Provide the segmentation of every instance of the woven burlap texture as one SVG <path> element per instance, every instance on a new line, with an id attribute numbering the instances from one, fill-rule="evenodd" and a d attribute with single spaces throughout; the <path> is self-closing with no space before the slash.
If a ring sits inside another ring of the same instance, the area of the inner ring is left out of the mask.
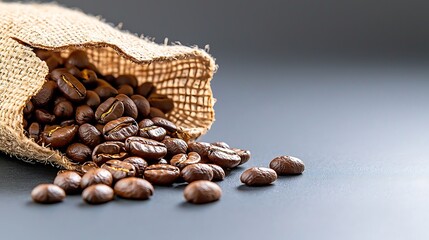
<path id="1" fill-rule="evenodd" d="M 140 82 L 147 81 L 154 82 L 160 93 L 166 94 L 175 101 L 175 109 L 167 115 L 169 119 L 177 123 L 181 130 L 181 134 L 184 138 L 195 139 L 206 132 L 214 121 L 213 98 L 210 83 L 216 68 L 213 58 L 203 50 L 179 45 L 169 46 L 156 44 L 149 40 L 119 30 L 95 17 L 89 16 L 77 10 L 72 10 L 53 4 L 34 4 L 4 3 L 0 2 L 0 150 L 8 154 L 23 160 L 47 163 L 68 169 L 74 169 L 78 167 L 59 152 L 40 146 L 25 136 L 23 125 L 23 109 L 27 100 L 36 94 L 42 86 L 48 73 L 48 69 L 45 63 L 36 57 L 33 51 L 35 47 L 45 49 L 61 51 L 64 55 L 77 48 L 86 50 L 90 59 L 103 73 L 116 75 L 123 74 L 135 74 Z"/>

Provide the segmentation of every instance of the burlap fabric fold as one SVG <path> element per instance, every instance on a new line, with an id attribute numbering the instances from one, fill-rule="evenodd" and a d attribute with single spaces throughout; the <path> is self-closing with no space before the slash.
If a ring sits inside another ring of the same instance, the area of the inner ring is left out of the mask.
<path id="1" fill-rule="evenodd" d="M 95 17 L 89 16 L 79 11 L 67 9 L 54 4 L 34 4 L 4 3 L 0 2 L 0 150 L 25 161 L 36 161 L 51 164 L 68 169 L 74 169 L 78 167 L 60 153 L 39 145 L 26 137 L 23 128 L 23 109 L 27 101 L 40 90 L 48 73 L 48 66 L 35 55 L 33 48 L 38 48 L 61 51 L 65 56 L 72 50 L 78 48 L 86 50 L 90 59 L 103 73 L 116 75 L 123 74 L 135 74 L 140 82 L 147 81 L 154 82 L 161 94 L 166 94 L 175 101 L 175 109 L 166 116 L 181 128 L 181 136 L 186 139 L 194 139 L 205 133 L 214 121 L 213 98 L 210 83 L 216 68 L 213 58 L 203 50 L 179 45 L 175 46 L 159 45 L 147 40 L 119 30 L 101 21 Z"/>

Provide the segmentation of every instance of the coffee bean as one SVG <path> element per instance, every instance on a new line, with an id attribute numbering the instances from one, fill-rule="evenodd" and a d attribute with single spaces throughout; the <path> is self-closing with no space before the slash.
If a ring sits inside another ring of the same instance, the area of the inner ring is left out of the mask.
<path id="1" fill-rule="evenodd" d="M 144 158 L 144 159 L 153 160 L 159 159 L 163 157 L 167 154 L 167 150 L 166 146 L 162 143 L 153 140 L 140 137 L 128 137 L 125 142 L 125 146 L 128 151 L 134 155 Z"/>
<path id="2" fill-rule="evenodd" d="M 129 156 L 128 155 L 128 154 L 125 148 L 125 147 L 124 143 L 116 141 L 111 141 L 109 142 L 105 142 L 96 146 L 92 153 L 92 160 L 99 166 L 110 160 L 121 160 Z"/>
<path id="3" fill-rule="evenodd" d="M 72 74 L 75 77 L 79 79 L 82 78 L 82 74 L 81 72 L 76 66 L 72 65 L 67 65 L 66 68 L 68 73 Z"/>
<path id="4" fill-rule="evenodd" d="M 76 50 L 72 52 L 71 52 L 69 56 L 66 60 L 66 64 L 75 66 L 78 68 L 82 69 L 88 67 L 90 63 L 85 51 L 80 50 Z"/>
<path id="5" fill-rule="evenodd" d="M 105 75 L 103 79 L 110 84 L 113 84 L 116 80 L 116 79 L 113 75 L 109 74 L 107 75 Z"/>
<path id="6" fill-rule="evenodd" d="M 202 163 L 203 162 L 209 162 L 208 155 L 208 154 L 211 144 L 204 142 L 193 142 L 188 144 L 188 152 L 196 152 L 200 155 Z"/>
<path id="7" fill-rule="evenodd" d="M 78 102 L 84 100 L 86 96 L 86 89 L 80 81 L 71 74 L 66 71 L 67 70 L 61 69 L 57 69 L 51 72 L 51 77 L 57 84 L 59 89 L 64 95 L 66 97 L 70 100 L 74 102 Z"/>
<path id="8" fill-rule="evenodd" d="M 53 184 L 40 184 L 33 189 L 31 193 L 32 200 L 38 203 L 55 203 L 63 201 L 66 196 L 66 195 L 65 191 L 61 188 Z"/>
<path id="9" fill-rule="evenodd" d="M 205 180 L 198 180 L 200 181 L 195 181 L 189 184 L 184 190 L 184 196 L 187 201 L 191 203 L 198 204 L 202 204 L 211 202 L 219 200 L 221 198 L 222 192 L 221 188 L 215 183 Z"/>
<path id="10" fill-rule="evenodd" d="M 96 184 L 91 186 L 90 186 L 83 191 L 82 193 L 82 197 L 85 202 L 92 204 L 100 204 L 108 202 L 114 199 L 114 192 L 112 188 L 106 185 L 102 184 Z"/>
<path id="11" fill-rule="evenodd" d="M 129 163 L 133 165 L 135 167 L 136 171 L 136 176 L 139 177 L 143 177 L 143 174 L 145 169 L 148 165 L 148 164 L 143 158 L 132 156 L 134 157 L 129 157 L 124 159 L 123 162 Z"/>
<path id="12" fill-rule="evenodd" d="M 156 127 L 150 119 L 143 119 L 139 124 L 139 136 L 144 137 L 142 138 L 147 138 L 158 141 L 162 141 L 165 137 L 167 133 L 165 129 L 161 127 L 157 126 Z"/>
<path id="13" fill-rule="evenodd" d="M 55 181 L 54 179 L 54 184 L 60 187 L 68 194 L 74 194 L 79 192 L 80 190 L 81 177 L 77 172 L 71 171 L 64 171 L 56 176 Z"/>
<path id="14" fill-rule="evenodd" d="M 29 137 L 30 138 L 32 138 L 36 143 L 39 139 L 40 129 L 40 124 L 38 122 L 34 122 L 32 123 L 31 123 L 28 129 Z"/>
<path id="15" fill-rule="evenodd" d="M 88 89 L 87 94 L 85 100 L 85 104 L 89 106 L 94 109 L 99 106 L 101 102 L 100 98 L 96 92 L 89 90 Z"/>
<path id="16" fill-rule="evenodd" d="M 165 95 L 159 94 L 154 93 L 149 96 L 148 100 L 151 106 L 159 109 L 164 113 L 168 113 L 173 110 L 174 106 L 174 104 L 173 100 L 169 98 Z"/>
<path id="17" fill-rule="evenodd" d="M 272 183 L 277 180 L 277 175 L 275 171 L 269 168 L 259 167 L 253 167 L 244 171 L 240 177 L 241 182 L 249 186 L 259 186 L 268 185 Z"/>
<path id="18" fill-rule="evenodd" d="M 55 90 L 57 87 L 57 83 L 52 81 L 46 81 L 43 85 L 39 92 L 34 96 L 33 95 L 32 102 L 37 106 L 42 107 L 47 105 L 52 99 L 55 92 Z"/>
<path id="19" fill-rule="evenodd" d="M 87 69 L 85 69 L 81 71 L 81 78 L 83 83 L 88 86 L 93 86 L 97 84 L 97 75 L 94 71 Z"/>
<path id="20" fill-rule="evenodd" d="M 23 122 L 22 125 L 24 129 L 27 128 L 28 124 L 28 121 L 26 119 L 22 119 Z"/>
<path id="21" fill-rule="evenodd" d="M 218 165 L 223 168 L 233 168 L 239 165 L 241 161 L 240 157 L 237 153 L 230 149 L 215 146 L 211 146 L 208 152 L 208 157 L 212 163 Z"/>
<path id="22" fill-rule="evenodd" d="M 120 180 L 115 184 L 114 189 L 115 193 L 120 197 L 129 199 L 133 199 L 144 200 L 148 199 L 153 195 L 154 189 L 151 183 L 144 179 L 133 177 L 128 177 L 130 178 L 125 178 Z"/>
<path id="23" fill-rule="evenodd" d="M 155 164 L 168 164 L 168 161 L 165 159 L 161 159 Z"/>
<path id="24" fill-rule="evenodd" d="M 63 64 L 63 60 L 60 56 L 56 55 L 50 55 L 52 56 L 45 60 L 46 64 L 47 65 L 50 72 L 57 68 L 61 65 Z"/>
<path id="25" fill-rule="evenodd" d="M 75 162 L 82 163 L 91 160 L 91 156 L 92 152 L 90 148 L 87 146 L 81 143 L 73 143 L 67 147 L 66 154 L 67 157 Z"/>
<path id="26" fill-rule="evenodd" d="M 146 98 L 150 96 L 150 95 L 156 91 L 156 87 L 150 82 L 146 82 L 137 87 L 137 94 L 138 94 L 145 97 Z"/>
<path id="27" fill-rule="evenodd" d="M 168 120 L 164 118 L 159 117 L 155 117 L 151 119 L 153 121 L 154 125 L 162 127 L 168 131 L 168 132 L 173 133 L 177 131 L 177 126 L 175 124 Z"/>
<path id="28" fill-rule="evenodd" d="M 68 99 L 62 96 L 56 96 L 58 97 L 54 98 L 54 106 L 61 102 L 66 101 L 68 101 Z"/>
<path id="29" fill-rule="evenodd" d="M 75 119 L 78 124 L 81 125 L 85 123 L 89 123 L 93 121 L 95 116 L 94 117 L 94 112 L 91 107 L 90 107 L 87 105 L 80 105 L 82 106 L 78 106 L 76 110 L 76 114 Z"/>
<path id="30" fill-rule="evenodd" d="M 95 123 L 95 128 L 101 133 L 102 133 L 104 126 L 104 124 L 97 123 L 96 125 Z"/>
<path id="31" fill-rule="evenodd" d="M 41 134 L 41 139 L 44 144 L 54 148 L 58 148 L 66 146 L 72 141 L 76 134 L 78 130 L 78 126 L 74 125 L 70 126 L 66 126 L 62 127 L 60 126 L 56 126 L 48 130 L 43 131 Z"/>
<path id="32" fill-rule="evenodd" d="M 231 149 L 229 145 L 227 143 L 223 142 L 215 142 L 210 144 L 212 145 L 224 148 Z"/>
<path id="33" fill-rule="evenodd" d="M 240 156 L 241 160 L 239 164 L 240 165 L 245 164 L 243 163 L 249 162 L 247 161 L 251 158 L 251 154 L 250 151 L 246 150 L 244 150 L 236 148 L 230 148 Z"/>
<path id="34" fill-rule="evenodd" d="M 173 156 L 170 161 L 170 164 L 177 167 L 182 170 L 184 168 L 189 165 L 199 163 L 201 160 L 201 158 L 199 154 L 195 152 L 191 152 L 187 155 L 188 154 L 178 154 Z"/>
<path id="35" fill-rule="evenodd" d="M 90 124 L 86 123 L 79 127 L 78 134 L 79 132 L 79 138 L 83 144 L 84 144 L 92 148 L 93 148 L 101 143 L 102 139 L 102 134 L 101 132 L 97 130 L 97 128 Z"/>
<path id="36" fill-rule="evenodd" d="M 72 103 L 69 101 L 62 101 L 56 104 L 55 104 L 53 112 L 57 119 L 58 118 L 64 118 L 62 119 L 72 118 L 74 111 L 74 109 Z"/>
<path id="37" fill-rule="evenodd" d="M 155 165 L 151 165 L 146 168 L 144 174 L 144 178 L 146 179 L 153 184 L 158 185 L 170 185 L 172 184 L 179 178 L 180 174 L 180 169 L 174 166 L 167 164 L 153 164 Z"/>
<path id="38" fill-rule="evenodd" d="M 35 112 L 35 116 L 37 121 L 40 123 L 46 124 L 53 123 L 56 119 L 55 115 L 52 114 L 47 111 L 48 110 L 42 109 L 37 109 Z"/>
<path id="39" fill-rule="evenodd" d="M 61 122 L 60 125 L 61 127 L 75 125 L 76 123 L 74 119 L 70 119 L 72 120 L 66 120 Z"/>
<path id="40" fill-rule="evenodd" d="M 134 94 L 134 89 L 129 85 L 122 85 L 117 89 L 119 94 L 123 94 L 129 96 L 135 95 Z"/>
<path id="41" fill-rule="evenodd" d="M 212 181 L 220 181 L 224 180 L 225 176 L 226 175 L 224 170 L 219 166 L 214 164 L 207 164 L 208 166 L 212 168 L 213 173 L 213 177 Z"/>
<path id="42" fill-rule="evenodd" d="M 106 169 L 107 170 L 111 173 L 113 177 L 113 181 L 116 182 L 121 179 L 128 177 L 132 177 L 136 176 L 136 172 L 135 168 L 132 164 L 125 162 L 117 160 L 109 160 L 101 166 L 102 169 Z"/>
<path id="43" fill-rule="evenodd" d="M 137 87 L 138 81 L 136 77 L 137 76 L 131 75 L 120 75 L 116 78 L 115 83 L 117 86 L 126 85 L 124 84 L 129 85 L 134 88 L 135 87 Z"/>
<path id="44" fill-rule="evenodd" d="M 122 102 L 112 97 L 108 99 L 101 104 L 100 104 L 95 113 L 95 118 L 99 123 L 104 124 L 108 122 L 116 119 L 122 116 L 124 112 L 124 106 Z"/>
<path id="45" fill-rule="evenodd" d="M 134 102 L 137 108 L 139 118 L 147 117 L 149 115 L 150 111 L 150 105 L 148 101 L 145 97 L 138 95 L 132 95 L 131 98 L 133 102 Z"/>
<path id="46" fill-rule="evenodd" d="M 98 167 L 94 162 L 90 161 L 83 163 L 80 168 L 79 171 L 80 172 L 83 174 L 85 174 L 86 173 L 92 169 L 98 169 Z"/>
<path id="47" fill-rule="evenodd" d="M 150 110 L 148 117 L 151 118 L 157 117 L 166 118 L 165 114 L 160 110 L 157 108 L 151 107 Z"/>
<path id="48" fill-rule="evenodd" d="M 126 95 L 122 94 L 118 94 L 115 98 L 124 104 L 124 115 L 127 116 L 137 119 L 139 113 L 136 105 L 133 100 Z"/>
<path id="49" fill-rule="evenodd" d="M 133 118 L 129 117 L 121 117 L 117 119 L 109 122 L 104 126 L 103 130 L 103 134 L 104 138 L 108 141 L 122 141 L 129 137 L 136 135 L 138 131 L 138 127 L 137 123 Z"/>
<path id="50" fill-rule="evenodd" d="M 274 170 L 278 175 L 296 174 L 300 174 L 305 171 L 305 166 L 303 161 L 298 158 L 290 156 L 281 156 L 274 158 L 270 163 L 270 168 Z"/>
<path id="51" fill-rule="evenodd" d="M 99 86 L 94 89 L 94 90 L 100 98 L 100 99 L 104 100 L 109 98 L 112 97 L 116 96 L 118 93 L 118 91 L 114 88 L 111 86 Z"/>
<path id="52" fill-rule="evenodd" d="M 181 175 L 185 181 L 189 183 L 192 182 L 199 180 L 206 180 L 211 181 L 213 178 L 213 172 L 211 167 L 206 164 L 196 163 L 198 164 L 192 164 L 187 166 L 181 171 Z"/>
<path id="53" fill-rule="evenodd" d="M 81 181 L 81 188 L 84 189 L 92 185 L 97 184 L 104 184 L 110 186 L 112 185 L 113 181 L 113 177 L 111 173 L 108 170 L 100 168 L 92 168 L 83 175 Z"/>
<path id="54" fill-rule="evenodd" d="M 31 101 L 27 101 L 27 102 L 23 110 L 24 115 L 29 115 L 33 112 L 34 108 L 34 106 L 32 102 Z"/>
<path id="55" fill-rule="evenodd" d="M 167 156 L 173 156 L 182 153 L 186 153 L 188 147 L 187 143 L 183 140 L 178 138 L 169 138 L 162 141 L 162 143 L 164 143 L 167 149 Z"/>
<path id="56" fill-rule="evenodd" d="M 42 60 L 46 60 L 54 54 L 55 54 L 57 53 L 48 50 L 40 49 L 34 49 L 34 54 L 35 52 L 36 56 Z"/>

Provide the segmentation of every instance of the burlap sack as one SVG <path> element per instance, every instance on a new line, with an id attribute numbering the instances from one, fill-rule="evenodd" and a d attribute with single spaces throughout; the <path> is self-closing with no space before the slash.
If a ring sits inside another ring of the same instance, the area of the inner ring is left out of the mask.
<path id="1" fill-rule="evenodd" d="M 37 93 L 45 81 L 45 77 L 48 73 L 48 66 L 32 52 L 34 47 L 52 50 L 60 50 L 65 55 L 73 49 L 82 48 L 86 50 L 91 61 L 105 74 L 135 74 L 140 81 L 153 81 L 161 94 L 166 94 L 175 101 L 175 109 L 166 116 L 180 127 L 182 137 L 186 139 L 194 139 L 205 133 L 210 127 L 214 120 L 213 100 L 210 83 L 216 68 L 213 58 L 203 50 L 181 46 L 158 45 L 150 41 L 119 30 L 95 18 L 84 14 L 76 10 L 71 10 L 52 4 L 34 4 L 4 3 L 0 2 L 0 150 L 25 161 L 35 161 L 47 163 L 68 169 L 74 169 L 78 167 L 58 152 L 45 147 L 40 146 L 25 136 L 23 126 L 23 109 L 27 100 Z"/>

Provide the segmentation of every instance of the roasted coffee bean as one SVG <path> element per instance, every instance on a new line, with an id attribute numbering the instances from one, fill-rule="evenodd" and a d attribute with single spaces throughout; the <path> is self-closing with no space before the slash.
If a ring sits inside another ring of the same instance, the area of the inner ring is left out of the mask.
<path id="1" fill-rule="evenodd" d="M 94 71 L 87 69 L 85 69 L 81 71 L 81 78 L 83 83 L 88 86 L 95 86 L 97 83 L 97 75 Z"/>
<path id="2" fill-rule="evenodd" d="M 167 164 L 153 164 L 155 165 L 151 165 L 146 168 L 144 174 L 144 178 L 153 184 L 158 185 L 170 185 L 172 184 L 179 178 L 180 174 L 180 169 L 174 166 Z"/>
<path id="3" fill-rule="evenodd" d="M 92 160 L 99 166 L 110 160 L 122 160 L 128 156 L 124 143 L 115 141 L 111 141 L 109 142 L 105 142 L 96 146 L 92 153 Z"/>
<path id="4" fill-rule="evenodd" d="M 100 168 L 92 168 L 83 175 L 81 181 L 81 188 L 84 189 L 88 187 L 89 186 L 96 184 L 104 184 L 110 186 L 112 185 L 113 181 L 113 177 L 111 173 L 108 170 Z"/>
<path id="5" fill-rule="evenodd" d="M 298 158 L 290 156 L 281 156 L 274 158 L 270 163 L 270 168 L 274 170 L 278 175 L 299 174 L 300 174 L 305 171 L 305 166 L 303 161 Z"/>
<path id="6" fill-rule="evenodd" d="M 193 142 L 188 144 L 188 152 L 196 152 L 200 155 L 202 163 L 203 162 L 209 162 L 208 155 L 208 154 L 211 144 L 204 142 Z"/>
<path id="7" fill-rule="evenodd" d="M 57 96 L 59 97 L 54 98 L 54 106 L 61 102 L 66 101 L 68 101 L 68 99 L 62 96 Z"/>
<path id="8" fill-rule="evenodd" d="M 150 82 L 146 82 L 137 87 L 137 94 L 138 94 L 145 97 L 146 98 L 150 96 L 150 95 L 156 91 L 156 87 Z"/>
<path id="9" fill-rule="evenodd" d="M 132 156 L 134 157 L 129 157 L 124 159 L 123 162 L 129 163 L 133 165 L 135 167 L 136 171 L 136 176 L 139 177 L 143 177 L 143 174 L 145 169 L 148 165 L 148 164 L 143 158 Z"/>
<path id="10" fill-rule="evenodd" d="M 81 177 L 77 172 L 71 171 L 65 171 L 57 175 L 54 180 L 54 184 L 60 187 L 68 194 L 74 194 L 80 192 L 80 187 Z"/>
<path id="11" fill-rule="evenodd" d="M 76 123 L 74 119 L 70 119 L 72 120 L 65 120 L 60 123 L 60 125 L 61 127 L 75 125 Z"/>
<path id="12" fill-rule="evenodd" d="M 76 110 L 76 114 L 75 119 L 78 124 L 81 125 L 85 123 L 89 123 L 93 121 L 95 117 L 94 114 L 94 110 L 93 112 L 92 108 L 87 105 L 80 105 L 82 106 L 78 106 Z"/>
<path id="13" fill-rule="evenodd" d="M 97 123 L 96 125 L 95 123 L 95 128 L 101 133 L 102 133 L 104 126 L 105 125 L 101 124 Z"/>
<path id="14" fill-rule="evenodd" d="M 56 119 L 55 115 L 51 114 L 46 110 L 42 109 L 38 109 L 35 111 L 35 115 L 36 119 L 39 123 L 48 124 L 53 123 Z"/>
<path id="15" fill-rule="evenodd" d="M 79 137 L 82 143 L 92 148 L 93 148 L 101 143 L 102 139 L 102 134 L 101 132 L 97 130 L 98 129 L 90 124 L 86 123 L 79 127 L 78 134 L 79 132 Z"/>
<path id="16" fill-rule="evenodd" d="M 109 74 L 110 75 L 105 75 L 103 79 L 110 84 L 115 84 L 113 83 L 117 80 L 116 79 L 113 75 Z"/>
<path id="17" fill-rule="evenodd" d="M 277 180 L 277 175 L 275 171 L 269 168 L 259 167 L 253 167 L 244 171 L 240 177 L 241 182 L 249 186 L 259 186 L 268 185 L 272 183 Z"/>
<path id="18" fill-rule="evenodd" d="M 117 182 L 114 187 L 114 190 L 116 194 L 120 197 L 129 199 L 133 199 L 144 200 L 148 199 L 153 195 L 154 189 L 151 183 L 144 179 L 134 177 L 130 177 L 128 178 L 122 179 Z"/>
<path id="19" fill-rule="evenodd" d="M 88 89 L 87 94 L 85 100 L 85 104 L 89 106 L 94 109 L 99 106 L 101 102 L 100 98 L 96 92 L 89 90 Z"/>
<path id="20" fill-rule="evenodd" d="M 213 177 L 212 181 L 220 181 L 224 180 L 225 176 L 226 175 L 224 170 L 219 166 L 214 164 L 207 164 L 208 166 L 212 168 L 213 173 Z"/>
<path id="21" fill-rule="evenodd" d="M 108 141 L 122 141 L 131 136 L 132 136 L 136 135 L 138 131 L 138 127 L 137 123 L 133 118 L 129 117 L 122 117 L 115 120 L 109 122 L 104 126 L 103 130 L 103 134 L 104 138 Z"/>
<path id="22" fill-rule="evenodd" d="M 151 107 L 150 110 L 150 112 L 148 116 L 146 117 L 152 118 L 157 117 L 166 118 L 165 114 L 162 111 L 157 108 Z"/>
<path id="23" fill-rule="evenodd" d="M 191 203 L 198 204 L 202 204 L 211 202 L 219 200 L 221 198 L 222 192 L 221 188 L 215 183 L 205 180 L 198 180 L 200 181 L 195 181 L 189 184 L 184 190 L 184 196 L 186 200 L 187 201 Z"/>
<path id="24" fill-rule="evenodd" d="M 154 93 L 149 96 L 148 100 L 151 106 L 159 109 L 164 113 L 168 113 L 173 110 L 174 106 L 174 104 L 173 100 L 169 98 L 165 95 L 159 94 Z"/>
<path id="25" fill-rule="evenodd" d="M 94 64 L 90 63 L 89 64 L 87 67 L 88 69 L 94 71 L 97 75 L 98 77 L 103 78 L 104 78 L 104 76 Z"/>
<path id="26" fill-rule="evenodd" d="M 168 164 L 168 161 L 165 159 L 161 159 L 156 163 L 159 164 Z"/>
<path id="27" fill-rule="evenodd" d="M 129 85 L 122 85 L 117 89 L 119 94 L 123 94 L 129 96 L 135 95 L 134 94 L 134 89 Z"/>
<path id="28" fill-rule="evenodd" d="M 67 101 L 62 101 L 56 104 L 55 104 L 53 112 L 56 117 L 65 119 L 72 118 L 74 111 L 74 110 L 73 106 L 71 102 L 66 100 Z"/>
<path id="29" fill-rule="evenodd" d="M 170 164 L 177 167 L 182 170 L 184 168 L 189 165 L 194 164 L 200 163 L 201 159 L 200 155 L 198 153 L 194 152 L 190 152 L 189 154 L 178 154 L 173 156 L 170 161 Z"/>
<path id="30" fill-rule="evenodd" d="M 33 112 L 34 108 L 34 106 L 32 102 L 31 101 L 27 101 L 27 102 L 23 110 L 24 115 L 29 115 Z"/>
<path id="31" fill-rule="evenodd" d="M 158 141 L 162 141 L 165 137 L 167 133 L 165 129 L 161 127 L 157 126 L 156 127 L 150 119 L 143 119 L 139 124 L 139 136 L 146 138 L 152 139 Z"/>
<path id="32" fill-rule="evenodd" d="M 136 76 L 132 75 L 120 75 L 116 78 L 115 83 L 118 86 L 125 85 L 123 84 L 129 85 L 134 88 L 137 87 L 138 80 L 137 80 Z"/>
<path id="33" fill-rule="evenodd" d="M 35 122 L 31 123 L 28 129 L 29 138 L 32 138 L 36 143 L 39 139 L 39 135 L 41 130 L 40 128 L 40 124 L 38 122 Z"/>
<path id="34" fill-rule="evenodd" d="M 58 148 L 66 146 L 72 141 L 76 134 L 78 130 L 78 126 L 74 125 L 70 126 L 63 126 L 65 127 L 57 126 L 49 128 L 41 133 L 41 139 L 44 144 L 54 148 Z"/>
<path id="35" fill-rule="evenodd" d="M 34 54 L 35 52 L 36 56 L 42 60 L 46 60 L 54 54 L 55 54 L 57 53 L 48 50 L 40 49 L 34 49 Z"/>
<path id="36" fill-rule="evenodd" d="M 123 178 L 136 176 L 136 170 L 134 166 L 132 164 L 118 160 L 109 160 L 100 167 L 107 170 L 112 174 L 113 178 L 113 181 L 116 182 L 121 179 Z"/>
<path id="37" fill-rule="evenodd" d="M 114 199 L 114 192 L 112 188 L 106 185 L 102 184 L 96 184 L 91 186 L 90 186 L 83 191 L 82 193 L 82 197 L 85 202 L 92 204 L 100 204 L 108 202 Z"/>
<path id="38" fill-rule="evenodd" d="M 67 147 L 66 154 L 67 157 L 75 162 L 82 163 L 91 160 L 91 156 L 92 152 L 90 148 L 87 146 L 81 143 L 73 143 Z"/>
<path id="39" fill-rule="evenodd" d="M 55 55 L 52 55 L 47 59 L 45 61 L 48 67 L 49 71 L 50 72 L 57 68 L 61 65 L 63 64 L 63 60 L 60 56 L 53 54 Z"/>
<path id="40" fill-rule="evenodd" d="M 128 151 L 134 155 L 141 157 L 148 160 L 154 160 L 159 159 L 163 157 L 167 154 L 167 150 L 166 146 L 162 143 L 153 140 L 140 137 L 128 137 L 125 142 L 125 146 Z"/>
<path id="41" fill-rule="evenodd" d="M 162 143 L 164 143 L 167 149 L 167 156 L 171 156 L 169 157 L 182 153 L 186 153 L 188 147 L 187 143 L 183 140 L 178 138 L 169 138 L 162 141 Z"/>
<path id="42" fill-rule="evenodd" d="M 137 108 L 139 118 L 147 117 L 149 115 L 150 111 L 150 106 L 149 102 L 145 97 L 138 95 L 132 95 L 131 98 L 132 100 L 135 104 Z"/>
<path id="43" fill-rule="evenodd" d="M 159 117 L 155 117 L 151 119 L 153 121 L 154 125 L 162 127 L 168 131 L 168 132 L 173 133 L 177 131 L 177 126 L 175 124 L 168 120 L 164 118 Z"/>
<path id="44" fill-rule="evenodd" d="M 229 145 L 227 143 L 223 142 L 215 142 L 210 144 L 212 145 L 224 148 L 231 149 Z"/>
<path id="45" fill-rule="evenodd" d="M 111 86 L 99 86 L 94 89 L 94 90 L 100 98 L 100 99 L 104 100 L 109 98 L 112 97 L 116 96 L 118 93 L 118 91 L 114 88 Z"/>
<path id="46" fill-rule="evenodd" d="M 39 92 L 34 96 L 33 95 L 32 101 L 36 106 L 43 107 L 47 105 L 52 99 L 54 95 L 55 91 L 55 90 L 57 87 L 57 83 L 52 81 L 49 81 L 45 82 Z"/>
<path id="47" fill-rule="evenodd" d="M 90 161 L 88 162 L 86 162 L 82 164 L 79 170 L 82 174 L 84 174 L 91 170 L 92 169 L 97 169 L 98 167 L 94 162 Z"/>
<path id="48" fill-rule="evenodd" d="M 187 166 L 181 171 L 181 175 L 185 181 L 189 183 L 192 182 L 199 180 L 206 180 L 211 181 L 213 178 L 213 171 L 211 167 L 206 164 L 196 163 L 198 164 L 192 164 Z"/>
<path id="49" fill-rule="evenodd" d="M 86 89 L 80 81 L 75 77 L 74 76 L 63 69 L 57 69 L 51 72 L 51 77 L 57 84 L 59 89 L 63 94 L 67 98 L 72 101 L 77 102 L 84 100 L 86 96 Z"/>
<path id="50" fill-rule="evenodd" d="M 122 116 L 124 112 L 124 106 L 122 102 L 112 97 L 103 102 L 97 109 L 95 113 L 95 118 L 99 123 L 104 124 L 108 122 L 116 119 Z"/>
<path id="51" fill-rule="evenodd" d="M 81 50 L 76 50 L 72 52 L 71 52 L 69 56 L 66 60 L 66 64 L 75 66 L 80 69 L 83 69 L 89 66 L 90 63 L 87 55 L 86 52 L 85 52 Z"/>
<path id="52" fill-rule="evenodd" d="M 234 151 L 240 156 L 241 160 L 239 165 L 241 165 L 245 163 L 250 159 L 251 155 L 250 151 L 246 150 L 239 149 L 237 148 L 232 148 L 233 152 Z"/>
<path id="53" fill-rule="evenodd" d="M 81 72 L 76 66 L 72 65 L 68 65 L 66 66 L 67 72 L 68 72 L 74 76 L 75 77 L 79 79 L 82 78 L 82 74 Z"/>
<path id="54" fill-rule="evenodd" d="M 64 190 L 56 185 L 52 184 L 40 184 L 33 189 L 31 193 L 32 200 L 38 203 L 55 203 L 63 201 L 66 196 L 66 194 Z"/>
<path id="55" fill-rule="evenodd" d="M 224 168 L 233 168 L 239 165 L 241 161 L 240 157 L 237 153 L 230 149 L 215 146 L 211 146 L 208 153 L 208 157 L 211 162 Z"/>
<path id="56" fill-rule="evenodd" d="M 136 105 L 133 100 L 126 95 L 122 94 L 118 94 L 115 98 L 124 104 L 124 115 L 127 116 L 137 119 L 139 113 Z"/>

